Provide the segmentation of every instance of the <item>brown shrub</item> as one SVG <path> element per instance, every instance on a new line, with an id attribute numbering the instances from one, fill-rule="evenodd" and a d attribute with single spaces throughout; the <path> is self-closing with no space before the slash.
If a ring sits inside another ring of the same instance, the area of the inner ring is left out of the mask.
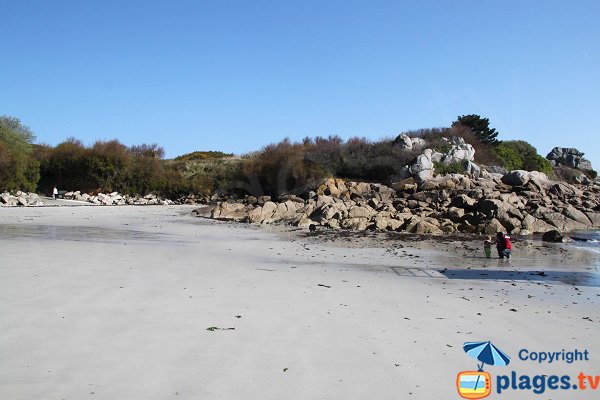
<path id="1" fill-rule="evenodd" d="M 261 187 L 253 190 L 253 195 L 259 195 L 263 192 L 274 196 L 283 193 L 291 193 L 300 194 L 317 185 L 326 175 L 326 171 L 306 155 L 314 146 L 313 142 L 293 143 L 287 138 L 278 143 L 266 146 L 257 154 L 249 157 L 243 168 L 244 174 L 250 179 L 257 179 Z"/>

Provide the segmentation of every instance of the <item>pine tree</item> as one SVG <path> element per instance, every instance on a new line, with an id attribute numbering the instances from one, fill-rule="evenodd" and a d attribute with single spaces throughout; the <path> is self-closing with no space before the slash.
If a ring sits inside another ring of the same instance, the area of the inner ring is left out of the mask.
<path id="1" fill-rule="evenodd" d="M 498 133 L 495 128 L 489 128 L 489 119 L 473 114 L 460 116 L 453 122 L 453 126 L 457 125 L 461 125 L 469 128 L 480 140 L 482 142 L 486 144 L 495 144 L 499 143 L 497 139 Z"/>

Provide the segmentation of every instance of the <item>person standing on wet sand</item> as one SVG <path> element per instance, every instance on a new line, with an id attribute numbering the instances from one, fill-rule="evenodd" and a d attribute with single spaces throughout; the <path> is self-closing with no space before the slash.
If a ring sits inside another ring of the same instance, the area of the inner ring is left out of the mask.
<path id="1" fill-rule="evenodd" d="M 502 259 L 506 258 L 510 260 L 512 251 L 512 243 L 511 245 L 510 237 L 502 232 L 498 232 L 496 236 L 496 246 L 498 253 L 499 258 Z"/>

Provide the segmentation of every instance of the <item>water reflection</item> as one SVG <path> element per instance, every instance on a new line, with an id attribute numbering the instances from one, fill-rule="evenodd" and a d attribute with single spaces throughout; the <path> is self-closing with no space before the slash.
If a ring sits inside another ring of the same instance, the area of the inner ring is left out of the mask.
<path id="1" fill-rule="evenodd" d="M 0 225 L 0 240 L 13 239 L 63 240 L 66 241 L 79 241 L 110 242 L 128 240 L 155 241 L 162 241 L 166 239 L 168 235 L 160 233 L 145 232 L 135 230 L 102 228 L 98 227 L 82 226 L 60 226 L 38 225 L 6 224 Z"/>

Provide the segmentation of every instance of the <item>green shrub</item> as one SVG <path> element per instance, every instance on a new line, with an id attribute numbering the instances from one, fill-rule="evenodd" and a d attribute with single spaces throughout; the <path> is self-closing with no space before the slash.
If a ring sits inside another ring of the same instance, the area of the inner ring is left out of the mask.
<path id="1" fill-rule="evenodd" d="M 448 164 L 444 164 L 443 162 L 434 162 L 434 169 L 435 173 L 439 175 L 458 174 L 464 174 L 465 172 L 464 164 L 461 162 L 456 162 Z"/>
<path id="2" fill-rule="evenodd" d="M 539 171 L 548 174 L 552 172 L 552 165 L 550 161 L 538 154 L 532 156 L 526 159 L 524 165 L 524 169 L 530 171 Z"/>
<path id="3" fill-rule="evenodd" d="M 218 151 L 194 151 L 196 152 L 189 153 L 179 156 L 174 159 L 176 161 L 199 161 L 231 157 L 235 156 L 231 153 L 226 153 Z"/>
<path id="4" fill-rule="evenodd" d="M 538 154 L 536 148 L 524 141 L 507 141 L 499 144 L 496 151 L 502 166 L 509 170 L 516 170 L 518 169 L 530 171 L 538 171 L 546 173 L 552 173 L 552 166 L 550 162 Z"/>
<path id="5" fill-rule="evenodd" d="M 187 191 L 189 192 L 207 195 L 211 194 L 217 191 L 222 192 L 230 190 L 236 190 L 239 182 L 243 181 L 242 167 L 244 161 L 240 158 L 231 157 L 227 158 L 221 158 L 209 159 L 202 161 L 190 161 L 174 164 L 187 186 Z"/>
<path id="6" fill-rule="evenodd" d="M 498 156 L 500 160 L 502 166 L 508 170 L 516 170 L 523 169 L 524 163 L 521 155 L 517 149 L 509 144 L 511 142 L 503 142 L 498 146 L 497 151 Z"/>

